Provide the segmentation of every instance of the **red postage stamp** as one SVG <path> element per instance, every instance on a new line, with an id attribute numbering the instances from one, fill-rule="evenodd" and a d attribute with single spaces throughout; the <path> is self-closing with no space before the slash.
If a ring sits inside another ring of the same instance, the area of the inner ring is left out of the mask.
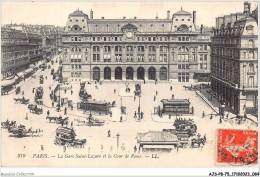
<path id="1" fill-rule="evenodd" d="M 257 164 L 258 154 L 258 133 L 257 131 L 249 130 L 240 130 L 224 129 L 220 129 L 218 130 L 217 139 L 217 162 L 220 163 L 227 163 L 240 165 L 251 164 Z"/>

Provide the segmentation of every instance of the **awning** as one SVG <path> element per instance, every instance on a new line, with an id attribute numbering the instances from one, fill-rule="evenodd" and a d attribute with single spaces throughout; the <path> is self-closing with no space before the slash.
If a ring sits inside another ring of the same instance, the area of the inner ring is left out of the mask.
<path id="1" fill-rule="evenodd" d="M 15 79 L 13 78 L 14 79 L 6 80 L 2 80 L 1 82 L 1 86 L 9 86 L 14 84 L 15 83 Z"/>
<path id="2" fill-rule="evenodd" d="M 18 72 L 20 73 L 16 73 L 16 77 L 19 77 L 17 78 L 22 77 L 23 77 L 24 73 L 22 72 Z"/>
<path id="3" fill-rule="evenodd" d="M 30 68 L 26 70 L 25 69 L 24 74 L 27 74 L 33 72 L 33 70 L 34 69 Z"/>

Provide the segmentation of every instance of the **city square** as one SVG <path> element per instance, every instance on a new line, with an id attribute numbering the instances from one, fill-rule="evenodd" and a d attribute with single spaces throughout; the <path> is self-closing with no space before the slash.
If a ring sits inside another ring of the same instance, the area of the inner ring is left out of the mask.
<path id="1" fill-rule="evenodd" d="M 258 8 L 252 9 L 250 3 L 244 1 L 244 12 L 218 17 L 214 28 L 196 24 L 197 11 L 188 12 L 182 7 L 172 15 L 167 11 L 167 18 L 143 19 L 134 18 L 112 19 L 95 19 L 92 8 L 88 15 L 79 9 L 69 13 L 65 27 L 9 24 L 2 27 L 3 38 L 2 85 L 2 161 L 7 167 L 16 164 L 21 166 L 94 167 L 145 167 L 148 162 L 150 167 L 211 167 L 216 166 L 218 137 L 217 130 L 227 129 L 258 131 L 258 127 L 257 40 L 258 36 L 256 15 Z M 15 45 L 10 41 L 19 39 Z M 107 158 L 120 159 L 111 161 Z M 254 144 L 252 139 L 248 146 Z"/>

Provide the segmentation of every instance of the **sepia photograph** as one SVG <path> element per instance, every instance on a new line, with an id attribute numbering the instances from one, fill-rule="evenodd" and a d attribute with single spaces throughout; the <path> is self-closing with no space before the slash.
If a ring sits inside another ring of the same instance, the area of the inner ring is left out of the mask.
<path id="1" fill-rule="evenodd" d="M 234 173 L 241 168 L 251 176 L 259 176 L 258 163 L 258 1 L 156 1 L 116 1 L 112 2 L 70 1 L 1 1 L 1 168 L 20 167 L 114 167 L 148 168 L 161 167 L 188 168 L 192 167 L 233 168 L 233 173 L 229 172 L 229 176 L 241 176 Z M 216 170 L 206 176 L 224 176 Z M 249 168 L 255 168 L 255 172 L 249 172 Z"/>

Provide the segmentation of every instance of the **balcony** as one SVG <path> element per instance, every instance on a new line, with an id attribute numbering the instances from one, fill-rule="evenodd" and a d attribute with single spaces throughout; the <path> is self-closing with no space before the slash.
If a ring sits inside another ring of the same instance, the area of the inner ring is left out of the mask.
<path id="1" fill-rule="evenodd" d="M 257 73 L 255 72 L 250 71 L 252 72 L 247 72 L 247 75 L 255 75 Z"/>
<path id="2" fill-rule="evenodd" d="M 254 90 L 258 89 L 258 85 L 243 85 L 243 90 L 248 89 L 249 89 L 252 90 L 250 89 Z"/>
<path id="3" fill-rule="evenodd" d="M 253 45 L 247 44 L 241 44 L 241 48 L 256 48 L 258 47 Z"/>

